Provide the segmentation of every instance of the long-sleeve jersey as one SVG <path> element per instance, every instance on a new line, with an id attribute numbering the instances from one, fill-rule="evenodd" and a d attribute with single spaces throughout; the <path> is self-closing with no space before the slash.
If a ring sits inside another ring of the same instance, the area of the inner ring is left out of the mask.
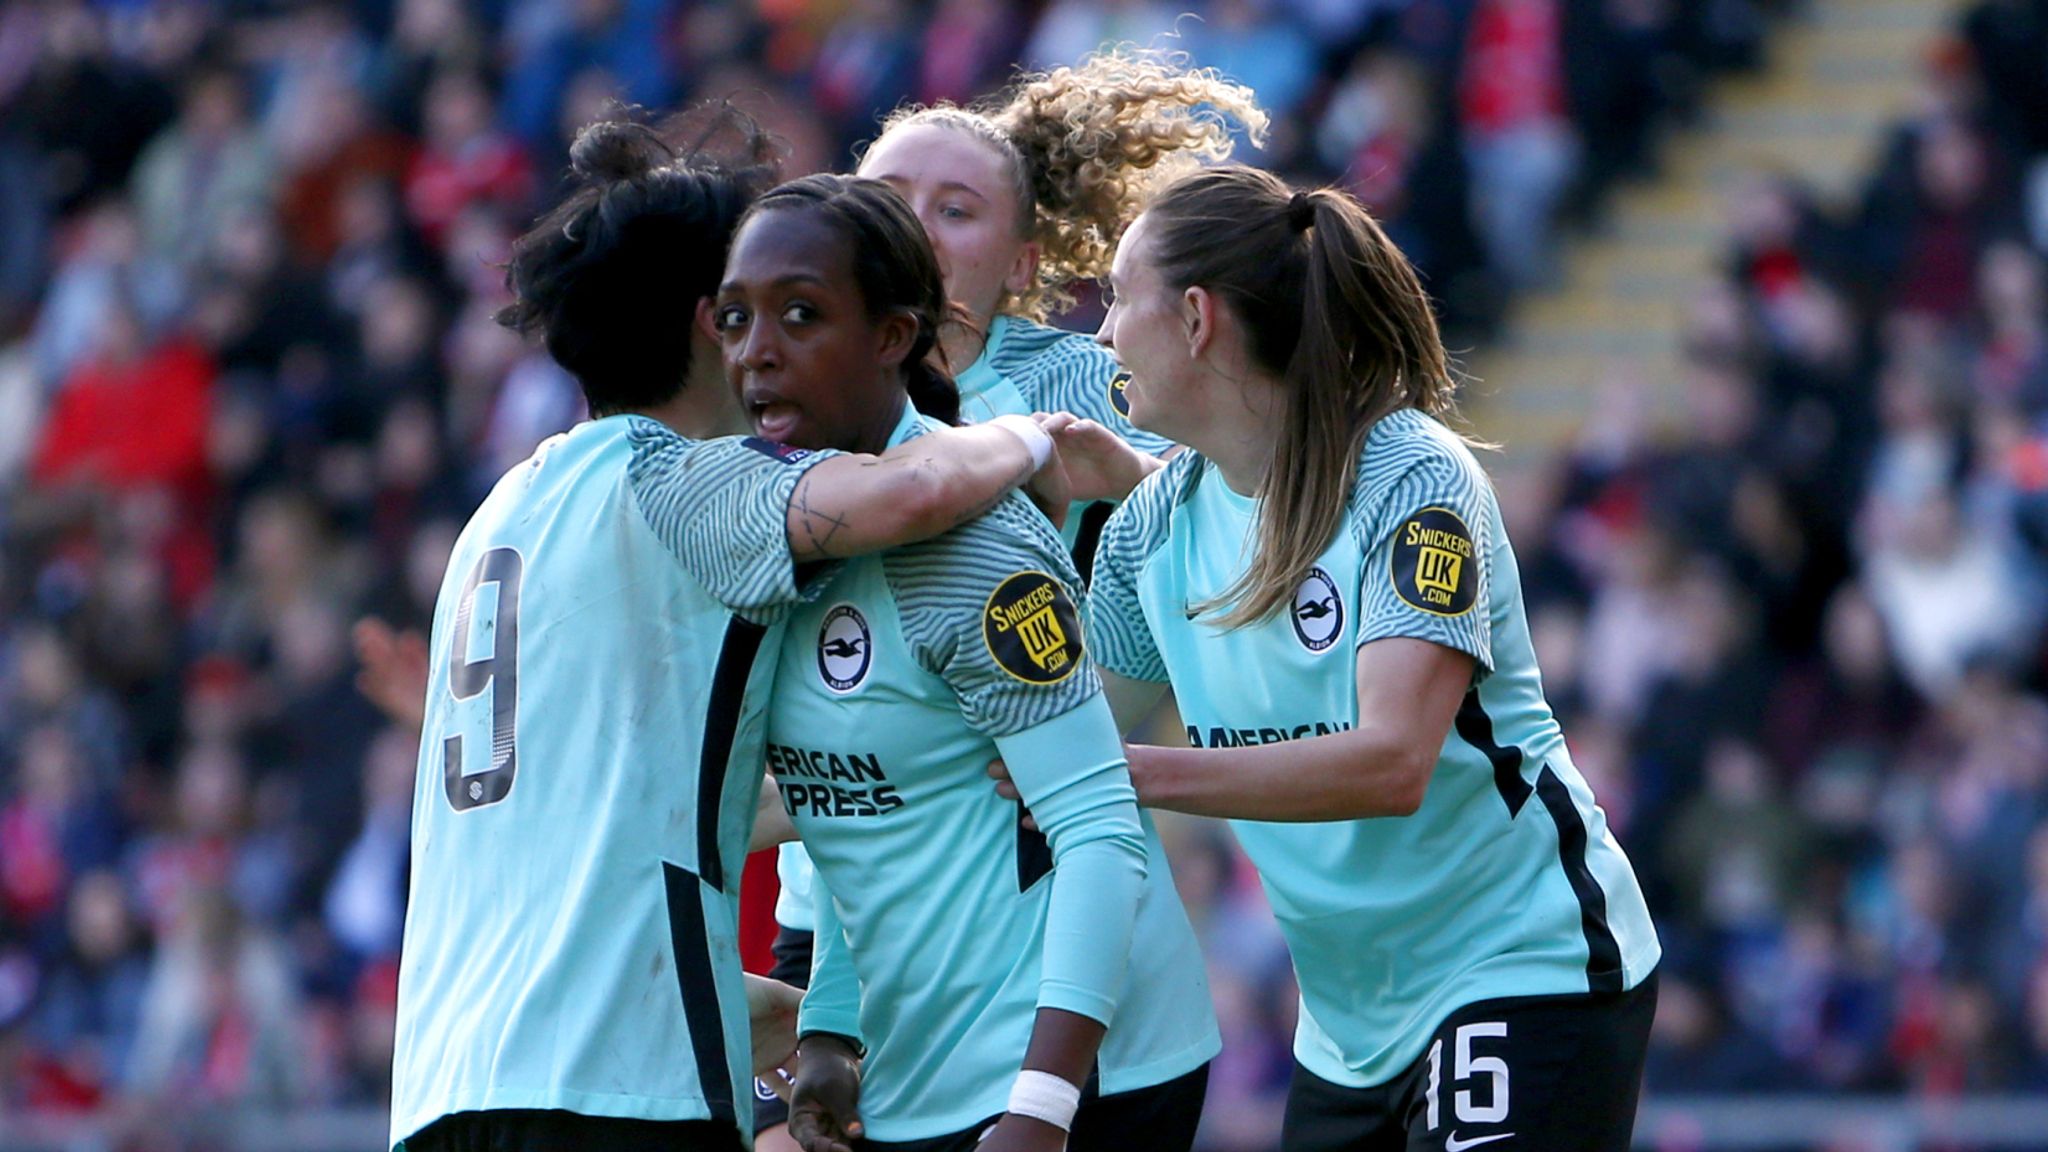
<path id="1" fill-rule="evenodd" d="M 801 1027 L 856 1035 L 868 1045 L 861 1110 L 874 1140 L 916 1140 L 953 1132 L 1003 1110 L 1040 1007 L 1062 1008 L 1110 1025 L 1098 1062 L 1104 1092 L 1147 1086 L 1190 1071 L 1216 1054 L 1218 1043 L 1199 952 L 1167 871 L 1149 867 L 1158 840 L 1138 813 L 1115 723 L 1083 647 L 1076 576 L 1048 522 L 1016 495 L 983 517 L 937 539 L 846 564 L 818 600 L 792 615 L 769 717 L 768 764 L 816 868 L 817 954 Z M 1006 761 L 1044 835 L 1023 828 L 1023 808 L 996 795 L 985 769 L 998 756 Z M 898 441 L 925 427 L 907 410 Z M 1133 969 L 1133 932 L 1145 941 Z"/>

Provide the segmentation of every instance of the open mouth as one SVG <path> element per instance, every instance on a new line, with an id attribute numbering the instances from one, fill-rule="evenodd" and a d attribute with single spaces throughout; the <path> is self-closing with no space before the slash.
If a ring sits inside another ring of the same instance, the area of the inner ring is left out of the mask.
<path id="1" fill-rule="evenodd" d="M 748 398 L 745 404 L 749 418 L 756 434 L 762 438 L 784 444 L 795 430 L 801 419 L 801 410 L 798 406 L 770 397 Z"/>

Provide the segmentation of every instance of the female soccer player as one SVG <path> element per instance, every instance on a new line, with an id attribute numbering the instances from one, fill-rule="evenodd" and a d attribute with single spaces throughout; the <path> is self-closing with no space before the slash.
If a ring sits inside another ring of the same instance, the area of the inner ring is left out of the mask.
<path id="1" fill-rule="evenodd" d="M 1225 117 L 1235 118 L 1259 141 L 1268 121 L 1249 90 L 1205 70 L 1185 69 L 1163 54 L 1119 52 L 1093 55 L 1079 65 L 1026 76 L 983 108 L 907 107 L 892 114 L 862 158 L 857 173 L 887 183 L 912 206 L 938 256 L 948 299 L 965 308 L 942 322 L 938 347 L 956 372 L 963 414 L 976 421 L 1005 413 L 1070 412 L 1131 443 L 1139 453 L 1093 456 L 1115 468 L 1105 482 L 1092 485 L 1108 500 L 1120 499 L 1154 469 L 1173 445 L 1128 423 L 1116 361 L 1086 336 L 1046 325 L 1048 314 L 1071 303 L 1070 285 L 1105 275 L 1117 236 L 1137 213 L 1147 193 L 1201 159 L 1221 159 L 1232 150 Z M 777 868 L 786 896 L 777 903 L 776 977 L 802 983 L 810 961 L 809 867 L 798 844 L 782 847 Z M 1061 532 L 1085 580 L 1110 503 L 1096 501 L 1072 506 Z M 757 1116 L 765 1149 L 787 1148 L 773 1134 L 783 1106 L 763 1094 Z"/>
<path id="2" fill-rule="evenodd" d="M 1201 160 L 1224 159 L 1232 147 L 1225 117 L 1243 123 L 1255 142 L 1263 139 L 1267 118 L 1250 91 L 1207 70 L 1185 69 L 1161 53 L 1112 52 L 1093 55 L 1079 65 L 1026 76 L 985 108 L 909 107 L 892 114 L 858 166 L 859 175 L 884 181 L 910 201 L 938 254 L 949 297 L 967 310 L 943 328 L 940 345 L 948 364 L 958 366 L 964 413 L 975 420 L 1001 413 L 1066 411 L 1096 421 L 1154 457 L 1172 445 L 1129 424 L 1116 363 L 1084 336 L 1045 325 L 1047 314 L 1072 303 L 1071 285 L 1104 276 L 1118 235 L 1153 190 Z M 1069 515 L 1070 544 L 1083 517 Z"/>
<path id="3" fill-rule="evenodd" d="M 764 140 L 741 117 L 715 113 L 658 129 L 621 121 L 586 128 L 572 152 L 578 188 L 516 244 L 508 279 L 518 298 L 501 319 L 544 337 L 550 352 L 581 384 L 594 419 L 546 442 L 498 483 L 458 539 L 437 606 L 426 676 L 408 914 L 400 976 L 391 1139 L 418 1152 L 457 1148 L 738 1150 L 752 1122 L 734 1081 L 752 1067 L 736 945 L 737 879 L 760 780 L 762 689 L 779 648 L 778 615 L 803 595 L 800 564 L 853 555 L 939 533 L 972 515 L 1028 476 L 1049 447 L 1038 430 L 952 429 L 877 456 L 807 453 L 757 439 L 700 439 L 734 422 L 713 335 L 704 323 L 733 225 L 770 178 Z"/>
<path id="4" fill-rule="evenodd" d="M 1297 192 L 1259 170 L 1222 166 L 1176 181 L 1126 232 L 1112 267 L 1113 300 L 1098 337 L 1133 375 L 1127 393 L 1134 423 L 1191 447 L 1131 495 L 1106 529 L 1091 591 L 1088 635 L 1120 716 L 1132 715 L 1172 684 L 1192 748 L 1130 748 L 1131 772 L 1143 804 L 1231 819 L 1266 888 L 1289 944 L 1303 997 L 1282 1146 L 1287 1150 L 1509 1147 L 1625 1150 L 1632 1128 L 1660 951 L 1637 881 L 1572 760 L 1540 687 L 1511 551 L 1491 486 L 1464 439 L 1446 427 L 1454 386 L 1430 307 L 1412 268 L 1361 206 L 1338 191 Z"/>
<path id="5" fill-rule="evenodd" d="M 768 762 L 786 808 L 817 863 L 820 952 L 807 998 L 792 1132 L 812 1150 L 853 1147 L 931 1151 L 1040 1149 L 1091 1149 L 1186 1149 L 1192 1142 L 1210 1058 L 1219 1049 L 1198 951 L 1167 874 L 1147 875 L 1147 837 L 1129 787 L 1113 719 L 1082 649 L 1072 565 L 1048 523 L 1018 499 L 940 538 L 844 566 L 822 597 L 791 616 L 769 711 Z M 927 361 L 947 307 L 935 256 L 908 205 L 877 181 L 817 176 L 784 185 L 758 201 L 739 231 L 713 311 L 732 381 L 760 436 L 803 449 L 881 450 L 915 442 L 958 411 L 950 381 Z M 982 768 L 1000 750 L 1051 843 L 1020 830 L 1020 809 L 988 792 Z M 1074 1113 L 1095 1067 L 1100 1095 Z M 1146 953 L 1126 974 L 1134 929 Z"/>

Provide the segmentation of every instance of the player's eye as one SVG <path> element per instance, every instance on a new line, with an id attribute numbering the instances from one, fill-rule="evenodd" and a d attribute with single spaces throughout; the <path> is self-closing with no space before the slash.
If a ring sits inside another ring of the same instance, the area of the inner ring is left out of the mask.
<path id="1" fill-rule="evenodd" d="M 714 315 L 714 328 L 721 333 L 726 333 L 744 326 L 747 319 L 745 310 L 736 305 L 726 305 L 718 309 Z"/>
<path id="2" fill-rule="evenodd" d="M 971 218 L 971 214 L 962 206 L 955 204 L 947 204 L 940 207 L 939 213 L 943 218 L 955 220 L 965 220 Z"/>
<path id="3" fill-rule="evenodd" d="M 817 310 L 807 304 L 798 302 L 787 305 L 782 313 L 784 322 L 794 324 L 805 324 L 815 321 L 818 317 Z"/>

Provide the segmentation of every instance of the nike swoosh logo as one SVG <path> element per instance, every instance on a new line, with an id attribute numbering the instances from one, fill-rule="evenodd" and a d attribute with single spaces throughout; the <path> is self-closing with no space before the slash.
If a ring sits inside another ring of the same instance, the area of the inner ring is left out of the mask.
<path id="1" fill-rule="evenodd" d="M 1463 1152 L 1468 1149 L 1510 1138 L 1514 1133 L 1502 1133 L 1460 1141 L 1455 1131 L 1447 1135 L 1445 1143 L 1445 1152 Z"/>

